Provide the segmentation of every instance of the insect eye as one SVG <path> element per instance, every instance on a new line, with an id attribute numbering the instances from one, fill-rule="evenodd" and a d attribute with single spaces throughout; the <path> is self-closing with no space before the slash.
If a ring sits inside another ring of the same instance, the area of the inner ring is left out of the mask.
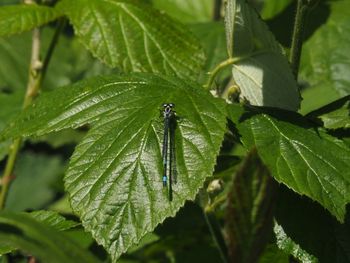
<path id="1" fill-rule="evenodd" d="M 167 103 L 163 103 L 162 105 L 165 109 L 168 105 Z"/>
<path id="2" fill-rule="evenodd" d="M 172 109 L 175 105 L 174 103 L 169 103 L 169 105 Z"/>

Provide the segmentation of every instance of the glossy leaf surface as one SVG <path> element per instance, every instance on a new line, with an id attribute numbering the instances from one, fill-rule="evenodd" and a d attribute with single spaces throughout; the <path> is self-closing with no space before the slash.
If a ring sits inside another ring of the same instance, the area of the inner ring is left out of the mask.
<path id="1" fill-rule="evenodd" d="M 71 160 L 65 179 L 65 186 L 70 195 L 70 199 L 73 210 L 80 216 L 84 225 L 115 259 L 167 217 L 173 216 L 186 200 L 193 199 L 207 176 L 211 176 L 224 133 L 226 121 L 226 110 L 223 101 L 216 99 L 196 85 L 190 85 L 175 78 L 167 78 L 146 74 L 134 74 L 127 76 L 116 76 L 95 78 L 45 94 L 25 112 L 4 132 L 3 136 L 19 136 L 40 135 L 53 131 L 71 127 L 78 127 L 87 123 L 93 124 L 92 128 L 76 149 Z M 161 150 L 163 125 L 159 109 L 164 102 L 175 102 L 178 119 L 175 134 L 175 142 L 178 183 L 173 185 L 173 201 L 168 201 L 168 190 L 162 186 L 162 171 Z"/>
<path id="2" fill-rule="evenodd" d="M 240 117 L 239 112 L 242 112 L 242 107 L 235 105 L 232 108 L 233 115 L 232 119 L 237 125 L 244 144 L 249 148 L 255 145 L 263 161 L 267 166 L 276 180 L 283 183 L 301 195 L 305 195 L 318 202 L 334 215 L 340 221 L 344 220 L 346 204 L 350 202 L 350 150 L 344 142 L 328 135 L 321 131 L 315 132 L 299 115 L 283 112 L 278 116 L 273 117 L 267 114 L 258 112 L 253 110 Z"/>
<path id="3" fill-rule="evenodd" d="M 134 1 L 128 1 L 120 0 L 116 1 L 108 0 L 77 0 L 73 2 L 65 0 L 63 5 L 74 28 L 76 33 L 81 39 L 85 46 L 98 58 L 110 66 L 119 68 L 126 72 L 144 72 L 163 73 L 169 75 L 176 75 L 182 77 L 190 77 L 196 80 L 204 61 L 204 53 L 197 39 L 181 24 L 173 20 L 165 14 L 154 9 L 149 5 Z"/>

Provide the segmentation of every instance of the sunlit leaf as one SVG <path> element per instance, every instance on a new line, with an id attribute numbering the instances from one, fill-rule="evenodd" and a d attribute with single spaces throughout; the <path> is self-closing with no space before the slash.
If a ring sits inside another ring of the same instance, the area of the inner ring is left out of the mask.
<path id="1" fill-rule="evenodd" d="M 151 231 L 168 216 L 173 216 L 186 200 L 193 199 L 207 176 L 212 174 L 217 154 L 221 145 L 226 123 L 226 111 L 224 102 L 214 98 L 195 84 L 188 84 L 178 79 L 146 74 L 135 74 L 95 78 L 45 94 L 26 111 L 4 132 L 3 136 L 19 136 L 40 135 L 53 131 L 71 127 L 78 127 L 87 123 L 93 123 L 92 128 L 76 149 L 71 160 L 65 179 L 65 183 L 73 210 L 81 217 L 84 227 L 92 232 L 95 239 L 107 249 L 114 259 L 138 241 L 146 233 Z M 168 200 L 169 190 L 162 186 L 162 163 L 161 158 L 162 124 L 159 109 L 164 102 L 175 102 L 178 119 L 175 135 L 175 142 L 178 183 L 172 185 L 173 201 Z"/>
<path id="2" fill-rule="evenodd" d="M 237 61 L 233 65 L 232 73 L 234 79 L 241 91 L 241 98 L 248 100 L 252 105 L 276 107 L 295 111 L 299 109 L 300 99 L 297 84 L 294 78 L 286 58 L 282 53 L 281 48 L 270 31 L 254 10 L 244 1 L 240 0 L 229 0 L 226 6 L 225 23 L 226 27 L 227 47 L 229 56 Z"/>
<path id="3" fill-rule="evenodd" d="M 350 202 L 350 150 L 345 143 L 338 139 L 328 135 L 321 130 L 317 132 L 303 119 L 298 115 L 287 112 L 266 112 L 274 116 L 252 110 L 240 117 L 243 109 L 235 104 L 232 108 L 232 119 L 236 124 L 246 147 L 249 148 L 255 145 L 263 161 L 277 181 L 281 182 L 301 195 L 305 195 L 318 202 L 334 215 L 340 221 L 344 220 L 346 204 Z"/>
<path id="4" fill-rule="evenodd" d="M 110 66 L 119 68 L 126 72 L 146 72 L 163 73 L 169 75 L 176 75 L 182 77 L 190 77 L 196 80 L 204 61 L 204 56 L 203 51 L 198 41 L 183 25 L 178 22 L 174 21 L 166 15 L 161 13 L 150 6 L 139 2 L 119 0 L 118 1 L 106 0 L 83 0 L 69 1 L 65 0 L 63 5 L 71 22 L 73 25 L 76 33 L 81 39 L 85 46 L 98 58 Z"/>

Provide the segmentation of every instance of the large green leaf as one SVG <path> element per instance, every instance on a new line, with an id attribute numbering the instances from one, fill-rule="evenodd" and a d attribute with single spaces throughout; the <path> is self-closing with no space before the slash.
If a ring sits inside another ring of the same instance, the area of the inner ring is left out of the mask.
<path id="1" fill-rule="evenodd" d="M 303 103 L 303 107 L 308 107 L 307 103 L 312 103 L 315 99 L 319 100 L 319 104 L 314 106 L 314 109 L 328 103 L 337 98 L 350 94 L 350 76 L 348 73 L 350 69 L 350 49 L 349 45 L 350 39 L 350 1 L 330 1 L 331 14 L 326 23 L 307 41 L 303 47 L 300 77 L 306 80 L 315 91 L 312 96 L 307 97 Z M 325 94 L 324 90 L 333 89 L 334 93 L 330 96 L 329 93 Z"/>
<path id="2" fill-rule="evenodd" d="M 328 135 L 321 131 L 317 132 L 309 127 L 307 123 L 300 117 L 294 114 L 281 112 L 279 116 L 275 117 L 254 110 L 243 115 L 240 120 L 239 113 L 243 109 L 239 106 L 234 105 L 232 109 L 233 114 L 232 119 L 237 125 L 244 144 L 249 148 L 255 145 L 263 161 L 268 167 L 276 180 L 283 183 L 296 192 L 300 194 L 305 195 L 318 202 L 331 212 L 340 221 L 344 220 L 346 204 L 350 202 L 350 150 L 342 141 Z"/>
<path id="3" fill-rule="evenodd" d="M 296 81 L 293 76 L 286 57 L 282 53 L 281 48 L 264 22 L 260 19 L 255 11 L 243 0 L 228 0 L 226 7 L 225 21 L 228 53 L 231 58 L 237 59 L 233 66 L 232 72 L 234 80 L 241 90 L 241 97 L 249 101 L 252 105 L 276 107 L 295 111 L 299 108 L 300 100 Z"/>
<path id="4" fill-rule="evenodd" d="M 115 1 L 109 0 L 80 0 L 72 1 L 64 0 L 63 5 L 66 9 L 67 14 L 74 27 L 76 33 L 81 39 L 85 46 L 98 58 L 113 67 L 117 67 L 126 72 L 155 72 L 183 77 L 187 76 L 196 79 L 204 62 L 204 56 L 203 51 L 198 42 L 190 32 L 182 25 L 178 22 L 174 21 L 166 15 L 141 2 L 120 0 Z"/>
<path id="5" fill-rule="evenodd" d="M 184 23 L 190 23 L 207 22 L 211 21 L 213 5 L 213 0 L 152 0 L 153 5 L 158 9 L 166 12 L 172 17 Z"/>
<path id="6" fill-rule="evenodd" d="M 115 259 L 168 216 L 173 216 L 186 200 L 193 199 L 207 176 L 212 174 L 217 154 L 219 150 L 225 129 L 225 105 L 222 100 L 216 99 L 196 85 L 190 85 L 178 79 L 146 74 L 134 74 L 127 76 L 116 76 L 95 78 L 45 94 L 25 112 L 4 132 L 3 136 L 20 136 L 39 135 L 69 127 L 77 127 L 87 123 L 93 123 L 93 127 L 73 154 L 65 179 L 65 186 L 70 195 L 72 208 L 81 217 L 84 227 L 91 231 L 96 240 L 106 248 Z M 168 201 L 168 190 L 162 186 L 162 164 L 161 159 L 162 121 L 159 117 L 159 109 L 163 102 L 172 102 L 176 104 L 176 111 L 179 118 L 175 134 L 175 142 L 178 183 L 173 185 L 173 201 Z"/>
<path id="7" fill-rule="evenodd" d="M 28 215 L 23 213 L 19 214 L 6 212 L 0 212 L 0 246 L 6 246 L 15 247 L 36 257 L 45 262 L 55 263 L 62 262 L 91 262 L 95 263 L 99 261 L 86 250 L 84 250 L 69 238 L 50 228 L 43 224 L 38 222 Z"/>
<path id="8" fill-rule="evenodd" d="M 0 36 L 6 36 L 23 32 L 29 30 L 47 23 L 54 20 L 62 14 L 54 8 L 44 6 L 40 6 L 35 4 L 27 4 L 25 5 L 20 5 L 6 6 L 0 7 Z"/>
<path id="9" fill-rule="evenodd" d="M 281 186 L 275 212 L 275 217 L 278 223 L 275 227 L 275 232 L 279 247 L 285 251 L 292 254 L 300 260 L 308 258 L 312 258 L 316 257 L 321 262 L 350 262 L 350 245 L 349 241 L 350 233 L 350 218 L 349 209 L 347 209 L 347 214 L 343 224 L 340 223 L 321 206 L 317 203 L 308 198 L 299 195 L 290 190 L 285 187 Z"/>
<path id="10" fill-rule="evenodd" d="M 271 236 L 273 224 L 273 209 L 275 197 L 276 183 L 270 175 L 268 170 L 264 165 L 257 154 L 256 149 L 252 149 L 244 160 L 243 164 L 234 177 L 231 190 L 228 195 L 227 204 L 227 234 L 229 242 L 229 250 L 231 262 L 256 262 L 262 253 L 267 242 Z"/>

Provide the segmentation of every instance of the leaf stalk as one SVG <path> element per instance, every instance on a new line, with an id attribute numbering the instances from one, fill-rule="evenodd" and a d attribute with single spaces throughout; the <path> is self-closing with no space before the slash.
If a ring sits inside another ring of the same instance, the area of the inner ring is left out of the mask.
<path id="1" fill-rule="evenodd" d="M 298 0 L 297 5 L 296 15 L 295 18 L 292 39 L 291 48 L 289 60 L 291 65 L 292 71 L 296 79 L 298 78 L 298 74 L 300 63 L 304 33 L 305 25 L 305 21 L 307 16 L 308 10 L 310 4 L 309 1 L 303 0 Z"/>

